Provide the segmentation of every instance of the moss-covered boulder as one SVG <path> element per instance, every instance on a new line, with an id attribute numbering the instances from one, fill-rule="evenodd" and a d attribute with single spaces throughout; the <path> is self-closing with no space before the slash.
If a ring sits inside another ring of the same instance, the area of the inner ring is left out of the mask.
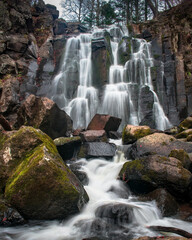
<path id="1" fill-rule="evenodd" d="M 151 127 L 145 126 L 141 126 L 127 125 L 124 129 L 122 134 L 122 138 L 123 144 L 128 144 L 133 143 L 139 139 L 152 133 L 151 129 L 149 128 Z"/>
<path id="2" fill-rule="evenodd" d="M 187 153 L 191 153 L 192 151 L 192 144 L 188 142 L 183 142 L 179 140 L 178 140 L 172 136 L 162 133 L 155 133 L 142 138 L 141 138 L 134 143 L 133 144 L 129 149 L 127 153 L 127 156 L 132 159 L 135 159 L 145 155 L 156 154 L 167 156 L 170 154 L 171 150 L 178 149 L 184 149 Z"/>
<path id="3" fill-rule="evenodd" d="M 157 188 L 164 188 L 177 198 L 183 200 L 188 197 L 188 189 L 191 183 L 192 179 L 192 174 L 188 170 L 184 168 L 182 164 L 178 159 L 170 157 L 170 158 L 164 156 L 156 155 L 151 155 L 146 157 L 145 157 L 128 162 L 125 163 L 119 174 L 120 179 L 126 182 L 132 191 L 139 194 L 147 193 Z"/>
<path id="4" fill-rule="evenodd" d="M 48 136 L 41 131 L 30 127 L 22 127 L 20 130 L 15 132 L 5 141 L 3 146 L 4 154 L 3 159 L 1 162 L 6 172 L 5 179 L 6 186 L 4 195 L 6 200 L 12 207 L 16 208 L 25 219 L 39 219 L 43 220 L 54 219 L 64 219 L 72 214 L 77 213 L 88 200 L 88 197 L 82 185 L 76 177 L 64 163 L 58 152 L 54 143 Z"/>

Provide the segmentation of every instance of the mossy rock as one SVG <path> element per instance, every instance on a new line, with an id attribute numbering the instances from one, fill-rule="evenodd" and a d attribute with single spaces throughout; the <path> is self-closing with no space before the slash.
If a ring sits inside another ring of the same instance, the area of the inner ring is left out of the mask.
<path id="1" fill-rule="evenodd" d="M 169 155 L 169 157 L 173 157 L 176 158 L 181 161 L 182 164 L 184 168 L 188 169 L 188 170 L 192 169 L 192 161 L 190 159 L 188 154 L 182 149 L 175 149 L 171 151 Z"/>
<path id="2" fill-rule="evenodd" d="M 182 164 L 179 160 L 175 158 L 162 156 L 158 155 L 151 155 L 142 158 L 127 162 L 123 166 L 119 174 L 119 178 L 128 184 L 129 188 L 136 194 L 142 194 L 150 192 L 157 188 L 164 188 L 177 198 L 180 199 L 188 199 L 188 190 L 192 180 L 192 174 L 188 170 L 184 168 Z"/>
<path id="3" fill-rule="evenodd" d="M 133 143 L 139 139 L 146 136 L 151 134 L 152 132 L 150 128 L 151 127 L 145 126 L 139 126 L 127 125 L 124 129 L 122 134 L 122 138 L 123 144 L 128 144 Z"/>
<path id="4" fill-rule="evenodd" d="M 82 185 L 76 177 L 64 163 L 58 152 L 54 143 L 48 136 L 41 131 L 30 127 L 24 127 L 14 134 L 10 141 L 13 141 L 14 138 L 19 139 L 18 137 L 29 135 L 31 141 L 26 141 L 22 143 L 26 152 L 22 153 L 21 158 L 17 165 L 15 165 L 14 170 L 6 183 L 5 194 L 5 198 L 9 204 L 15 208 L 27 219 L 38 219 L 42 220 L 57 219 L 63 219 L 73 214 L 78 213 L 84 204 L 84 203 L 88 201 L 88 197 Z M 35 140 L 36 146 L 32 145 L 34 147 L 25 147 L 32 142 L 32 136 Z M 18 142 L 15 142 L 16 146 L 20 146 Z M 14 157 L 10 160 L 14 162 Z"/>
<path id="5" fill-rule="evenodd" d="M 192 129 L 189 129 L 185 130 L 177 134 L 175 137 L 179 139 L 183 138 L 187 138 L 188 136 L 192 134 Z"/>
<path id="6" fill-rule="evenodd" d="M 192 128 L 192 117 L 190 117 L 192 116 L 188 117 L 183 121 L 180 123 L 179 128 L 180 132 L 181 132 L 188 129 Z"/>

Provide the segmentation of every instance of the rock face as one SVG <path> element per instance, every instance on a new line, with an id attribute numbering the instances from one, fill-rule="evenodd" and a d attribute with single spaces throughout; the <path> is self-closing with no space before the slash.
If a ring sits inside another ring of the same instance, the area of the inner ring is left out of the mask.
<path id="1" fill-rule="evenodd" d="M 142 194 L 143 193 L 147 193 L 157 188 L 164 188 L 174 196 L 178 199 L 182 199 L 189 198 L 188 192 L 192 179 L 192 174 L 188 170 L 184 168 L 181 162 L 177 159 L 170 157 L 170 158 L 158 155 L 149 156 L 134 160 L 130 162 L 126 162 L 123 167 L 119 174 L 120 178 L 127 182 L 128 185 L 133 192 Z"/>
<path id="2" fill-rule="evenodd" d="M 1 164 L 7 171 L 7 176 L 4 196 L 6 200 L 12 207 L 16 208 L 25 219 L 38 219 L 42 220 L 55 219 L 63 219 L 73 214 L 77 213 L 88 199 L 88 197 L 80 182 L 76 177 L 63 162 L 56 149 L 56 147 L 51 139 L 44 133 L 31 127 L 23 127 L 18 131 L 12 133 L 11 137 L 7 139 L 4 143 L 1 153 L 4 156 L 1 159 Z"/>
<path id="3" fill-rule="evenodd" d="M 154 82 L 155 88 L 159 97 L 160 101 L 163 106 L 168 106 L 166 112 L 169 118 L 174 125 L 178 124 L 182 120 L 189 114 L 191 113 L 192 109 L 190 102 L 192 97 L 191 91 L 192 87 L 192 62 L 190 57 L 192 53 L 191 46 L 192 20 L 191 16 L 192 2 L 185 0 L 179 5 L 166 12 L 159 14 L 158 18 L 147 22 L 139 24 L 139 26 L 133 26 L 135 32 L 139 34 L 139 36 L 151 41 L 152 39 L 152 52 L 155 59 L 153 68 L 152 69 L 152 79 Z M 162 79 L 162 70 L 164 74 Z"/>
<path id="4" fill-rule="evenodd" d="M 138 126 L 128 125 L 124 128 L 123 132 L 122 137 L 123 144 L 129 144 L 133 143 L 139 139 L 146 136 L 151 134 L 152 132 L 150 128 L 151 127 L 145 126 Z"/>
<path id="5" fill-rule="evenodd" d="M 23 125 L 33 126 L 33 127 L 41 129 L 44 132 L 54 139 L 59 137 L 68 136 L 72 130 L 72 121 L 68 115 L 63 111 L 59 109 L 55 103 L 51 100 L 45 97 L 35 97 L 34 95 L 30 95 L 23 103 L 18 112 L 18 119 L 16 127 Z"/>
<path id="6" fill-rule="evenodd" d="M 158 154 L 166 156 L 168 156 L 173 149 L 183 149 L 188 153 L 192 152 L 192 144 L 190 143 L 183 142 L 176 139 L 172 136 L 167 135 L 163 133 L 155 133 L 142 138 L 141 138 L 130 147 L 127 153 L 127 156 L 132 158 L 133 159 L 143 156 L 151 154 Z"/>
<path id="7" fill-rule="evenodd" d="M 87 128 L 87 130 L 105 130 L 106 132 L 113 131 L 117 131 L 118 127 L 119 128 L 121 121 L 121 120 L 122 119 L 118 118 L 108 115 L 106 115 L 96 114 L 93 118 L 89 124 Z"/>

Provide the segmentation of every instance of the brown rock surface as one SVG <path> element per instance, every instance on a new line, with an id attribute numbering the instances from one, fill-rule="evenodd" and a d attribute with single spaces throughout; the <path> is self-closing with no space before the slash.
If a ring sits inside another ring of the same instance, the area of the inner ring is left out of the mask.
<path id="1" fill-rule="evenodd" d="M 106 132 L 111 131 L 117 131 L 121 122 L 121 119 L 108 115 L 106 115 L 96 114 L 93 118 L 89 124 L 87 128 L 87 130 L 105 130 Z"/>

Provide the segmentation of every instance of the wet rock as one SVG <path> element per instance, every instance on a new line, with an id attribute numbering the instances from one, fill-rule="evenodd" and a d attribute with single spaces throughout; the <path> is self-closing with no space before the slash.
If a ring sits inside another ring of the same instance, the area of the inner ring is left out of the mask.
<path id="1" fill-rule="evenodd" d="M 113 144 L 101 142 L 90 142 L 82 145 L 78 154 L 78 158 L 90 158 L 99 157 L 112 158 L 115 154 L 116 150 L 116 146 Z"/>
<path id="2" fill-rule="evenodd" d="M 81 138 L 83 142 L 107 142 L 108 138 L 107 140 L 106 132 L 103 130 L 86 130 L 88 131 L 81 132 L 79 135 Z"/>
<path id="3" fill-rule="evenodd" d="M 139 124 L 140 125 L 146 125 L 152 128 L 155 128 L 155 124 L 153 114 L 153 113 L 154 95 L 148 86 L 145 86 L 141 88 L 140 95 L 140 100 L 139 104 L 140 108 L 141 120 Z"/>
<path id="4" fill-rule="evenodd" d="M 163 217 L 169 217 L 177 214 L 179 207 L 179 206 L 175 199 L 167 190 L 162 188 L 159 188 L 153 191 L 148 194 L 145 195 L 144 198 L 146 197 L 146 200 L 149 201 L 155 200 L 158 208 L 159 208 L 161 212 Z M 142 196 L 141 199 L 142 200 L 143 200 Z"/>
<path id="5" fill-rule="evenodd" d="M 128 204 L 118 203 L 112 203 L 110 204 L 102 205 L 96 209 L 95 216 L 97 217 L 105 220 L 111 224 L 118 225 L 127 224 L 131 222 L 132 221 L 133 213 L 133 207 Z"/>
<path id="6" fill-rule="evenodd" d="M 81 138 L 79 137 L 59 137 L 61 138 L 54 139 L 54 142 L 57 147 L 57 149 L 63 160 L 66 160 L 75 159 L 78 151 L 81 145 Z"/>
<path id="7" fill-rule="evenodd" d="M 188 190 L 190 185 L 192 181 L 192 175 L 187 169 L 183 168 L 182 163 L 178 159 L 170 157 L 170 158 L 164 156 L 156 155 L 152 155 L 145 157 L 128 162 L 125 163 L 119 174 L 120 178 L 127 183 L 131 190 L 135 193 L 140 194 L 147 193 L 156 189 L 157 188 L 164 188 L 174 196 L 178 199 L 185 200 L 189 198 Z"/>
<path id="8" fill-rule="evenodd" d="M 120 43 L 118 50 L 118 53 L 120 65 L 125 65 L 128 60 L 130 60 L 131 56 L 131 38 L 125 37 L 124 37 Z"/>
<path id="9" fill-rule="evenodd" d="M 123 132 L 122 137 L 123 144 L 129 144 L 133 143 L 139 139 L 146 136 L 151 134 L 152 132 L 150 128 L 151 127 L 145 126 L 140 126 L 128 125 L 124 128 Z"/>
<path id="10" fill-rule="evenodd" d="M 15 78 L 10 76 L 10 78 L 6 79 L 4 83 L 3 84 L 3 89 L 0 101 L 0 112 L 4 113 L 13 112 L 14 112 L 14 108 L 16 107 L 19 102 L 19 81 Z"/>
<path id="11" fill-rule="evenodd" d="M 183 149 L 188 153 L 192 152 L 192 144 L 190 143 L 180 141 L 174 138 L 173 136 L 167 135 L 163 133 L 155 133 L 142 138 L 141 138 L 134 143 L 127 153 L 127 157 L 131 157 L 129 158 L 135 159 L 141 156 L 153 154 L 158 154 L 162 155 L 167 156 L 170 154 L 171 150 L 178 149 Z"/>
<path id="12" fill-rule="evenodd" d="M 109 68 L 112 61 L 110 55 L 110 50 L 109 46 L 111 46 L 102 38 L 103 39 L 93 40 L 92 43 L 92 57 L 93 75 L 93 86 L 97 88 L 98 89 L 102 89 L 102 88 L 107 82 L 109 74 Z"/>
<path id="13" fill-rule="evenodd" d="M 5 198 L 8 203 L 19 211 L 25 219 L 37 219 L 41 220 L 62 219 L 68 217 L 72 214 L 78 213 L 83 206 L 88 201 L 88 197 L 82 185 L 76 177 L 64 163 L 59 154 L 53 141 L 44 133 L 31 127 L 23 127 L 9 138 L 4 144 L 4 149 L 11 149 L 7 153 L 7 157 L 4 156 L 4 163 L 14 162 L 13 171 L 6 184 L 5 191 Z M 22 155 L 19 159 L 16 157 Z"/>
<path id="14" fill-rule="evenodd" d="M 113 131 L 117 131 L 120 125 L 122 119 L 118 118 L 108 115 L 106 115 L 96 114 L 93 118 L 89 124 L 87 128 L 87 130 L 105 130 L 106 132 Z"/>
<path id="15" fill-rule="evenodd" d="M 23 103 L 20 108 L 18 112 L 18 118 L 17 125 L 14 127 L 18 127 L 22 125 L 26 125 L 35 127 L 40 129 L 54 139 L 59 137 L 66 136 L 72 131 L 72 121 L 68 115 L 63 111 L 59 109 L 55 103 L 51 100 L 45 97 L 37 97 L 33 95 L 30 95 Z"/>
<path id="16" fill-rule="evenodd" d="M 23 224 L 26 222 L 24 219 L 17 210 L 7 206 L 4 202 L 5 201 L 0 200 L 0 226 L 2 226 L 6 227 L 18 225 Z"/>
<path id="17" fill-rule="evenodd" d="M 76 175 L 80 182 L 84 185 L 88 185 L 89 181 L 87 174 L 82 169 L 81 171 L 82 163 L 76 162 L 75 162 L 71 164 L 70 163 L 69 167 L 72 172 Z"/>

